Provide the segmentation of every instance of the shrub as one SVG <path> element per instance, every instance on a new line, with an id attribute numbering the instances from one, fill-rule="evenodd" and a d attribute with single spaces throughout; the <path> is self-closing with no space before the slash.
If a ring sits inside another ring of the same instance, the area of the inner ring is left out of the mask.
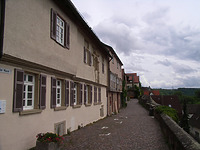
<path id="1" fill-rule="evenodd" d="M 62 143 L 64 139 L 63 137 L 54 133 L 50 133 L 49 132 L 45 133 L 40 133 L 35 137 L 37 137 L 37 141 L 38 141 L 46 143 L 54 142 L 57 143 Z"/>
<path id="2" fill-rule="evenodd" d="M 178 118 L 177 111 L 174 109 L 170 107 L 166 106 L 158 106 L 157 108 L 156 106 L 155 112 L 159 114 L 163 113 L 167 115 L 173 119 L 174 121 L 178 123 L 179 119 Z"/>

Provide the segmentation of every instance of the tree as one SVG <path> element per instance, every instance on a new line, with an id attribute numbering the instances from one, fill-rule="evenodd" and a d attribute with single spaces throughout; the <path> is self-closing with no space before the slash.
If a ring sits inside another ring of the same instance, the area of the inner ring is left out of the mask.
<path id="1" fill-rule="evenodd" d="M 190 132 L 190 129 L 188 121 L 187 105 L 185 98 L 183 101 L 183 114 L 180 122 L 180 126 L 188 133 Z"/>
<path id="2" fill-rule="evenodd" d="M 127 93 L 125 86 L 125 81 L 122 82 L 122 87 L 121 100 L 122 107 L 126 107 L 127 105 L 126 101 Z"/>

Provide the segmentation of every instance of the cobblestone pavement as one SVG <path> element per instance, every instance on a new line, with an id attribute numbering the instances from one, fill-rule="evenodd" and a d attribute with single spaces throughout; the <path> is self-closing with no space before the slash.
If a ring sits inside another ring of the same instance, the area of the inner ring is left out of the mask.
<path id="1" fill-rule="evenodd" d="M 65 139 L 63 149 L 70 150 L 168 150 L 168 147 L 161 132 L 159 124 L 153 117 L 149 116 L 147 111 L 137 102 L 139 101 L 135 99 L 128 102 L 127 109 L 121 109 L 119 114 L 108 117 L 97 122 L 80 129 L 71 133 L 70 136 L 65 136 Z"/>

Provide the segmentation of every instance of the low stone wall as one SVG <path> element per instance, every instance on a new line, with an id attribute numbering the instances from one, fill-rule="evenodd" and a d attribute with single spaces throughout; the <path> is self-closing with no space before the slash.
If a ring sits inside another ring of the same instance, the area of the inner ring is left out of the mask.
<path id="1" fill-rule="evenodd" d="M 169 144 L 170 150 L 200 150 L 200 144 L 197 142 L 186 132 L 174 121 L 168 116 L 164 114 L 155 114 L 155 118 L 157 118 L 160 123 L 161 128 L 165 137 Z"/>
<path id="2" fill-rule="evenodd" d="M 173 120 L 168 116 L 164 114 L 156 114 L 154 110 L 160 104 L 155 103 L 155 101 L 149 96 L 144 96 L 139 99 L 139 103 L 145 107 L 149 112 L 149 115 L 154 115 L 155 117 L 159 122 L 164 135 L 165 136 L 170 148 L 170 150 L 200 150 L 200 144 L 197 142 L 186 132 Z"/>

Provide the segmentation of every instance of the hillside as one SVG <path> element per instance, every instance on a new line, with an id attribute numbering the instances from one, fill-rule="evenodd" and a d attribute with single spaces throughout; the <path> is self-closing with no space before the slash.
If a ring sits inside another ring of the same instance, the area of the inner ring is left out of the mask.
<path id="1" fill-rule="evenodd" d="M 162 95 L 173 95 L 174 92 L 180 91 L 184 94 L 182 95 L 189 96 L 194 96 L 195 95 L 195 91 L 200 89 L 200 88 L 180 88 L 176 89 L 156 89 L 159 90 L 161 96 Z"/>

